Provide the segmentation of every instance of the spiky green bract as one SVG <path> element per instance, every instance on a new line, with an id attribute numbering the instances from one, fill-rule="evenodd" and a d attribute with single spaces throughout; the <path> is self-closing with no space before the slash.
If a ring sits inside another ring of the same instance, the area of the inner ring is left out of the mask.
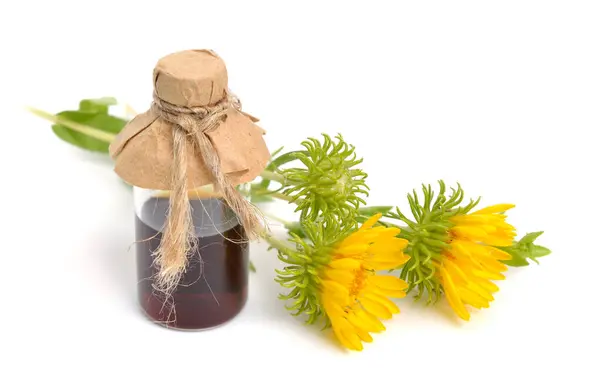
<path id="1" fill-rule="evenodd" d="M 450 218 L 459 214 L 466 214 L 478 204 L 479 200 L 472 200 L 465 206 L 459 206 L 464 198 L 464 192 L 459 183 L 456 189 L 451 188 L 448 197 L 446 185 L 443 181 L 439 181 L 439 191 L 436 197 L 431 185 L 422 185 L 423 199 L 419 200 L 416 190 L 408 194 L 408 200 L 413 218 L 410 219 L 397 208 L 395 212 L 389 212 L 384 216 L 402 221 L 408 225 L 399 235 L 410 242 L 405 252 L 411 258 L 402 268 L 399 276 L 409 284 L 408 292 L 417 289 L 416 300 L 420 299 L 427 293 L 427 303 L 436 302 L 441 297 L 442 288 L 438 280 L 435 276 L 435 268 L 432 261 L 440 256 L 442 251 L 448 247 L 448 234 L 451 227 Z"/>
<path id="2" fill-rule="evenodd" d="M 509 260 L 502 260 L 502 262 L 509 266 L 516 267 L 525 266 L 529 265 L 528 258 L 539 264 L 537 258 L 549 255 L 551 252 L 548 248 L 535 244 L 534 241 L 543 234 L 543 231 L 539 231 L 526 234 L 521 240 L 514 242 L 512 246 L 508 247 L 498 247 L 502 250 L 508 253 L 513 257 Z"/>
<path id="3" fill-rule="evenodd" d="M 288 265 L 281 270 L 276 270 L 277 276 L 275 280 L 283 287 L 290 290 L 288 294 L 281 294 L 280 299 L 292 302 L 285 307 L 295 316 L 304 315 L 308 317 L 306 322 L 310 324 L 314 323 L 324 315 L 319 299 L 319 287 L 320 281 L 319 270 L 330 262 L 332 251 L 337 243 L 349 235 L 356 226 L 351 224 L 343 224 L 337 219 L 331 216 L 327 216 L 317 222 L 303 221 L 302 226 L 302 232 L 306 234 L 306 238 L 301 237 L 293 232 L 290 233 L 291 238 L 287 241 L 295 246 L 293 248 L 273 239 L 268 239 L 272 247 L 278 249 L 278 258 Z"/>
<path id="4" fill-rule="evenodd" d="M 344 219 L 353 219 L 359 208 L 360 204 L 366 204 L 363 196 L 368 196 L 368 187 L 365 182 L 367 174 L 356 166 L 361 163 L 363 159 L 357 159 L 354 146 L 347 144 L 339 134 L 333 141 L 329 135 L 323 134 L 323 142 L 316 139 L 310 138 L 301 144 L 307 150 L 291 154 L 305 167 L 284 169 L 279 172 L 285 179 L 283 194 L 292 197 L 292 201 L 298 205 L 296 210 L 301 212 L 300 220 L 315 220 L 322 214 L 334 215 Z"/>

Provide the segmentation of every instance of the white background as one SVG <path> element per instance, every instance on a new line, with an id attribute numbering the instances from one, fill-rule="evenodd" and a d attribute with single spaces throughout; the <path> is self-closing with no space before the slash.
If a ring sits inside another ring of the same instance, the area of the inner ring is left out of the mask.
<path id="1" fill-rule="evenodd" d="M 151 1 L 19 1 L 6 3 L 0 16 L 2 127 L 1 179 L 2 231 L 0 266 L 0 390 L 229 390 L 250 388 L 288 390 L 354 389 L 419 390 L 450 389 L 600 389 L 597 376 L 599 341 L 597 282 L 599 273 L 598 140 L 600 117 L 600 4 L 596 1 L 488 1 L 292 2 Z M 359 149 L 372 190 L 371 203 L 405 205 L 405 194 L 422 183 L 460 182 L 471 197 L 483 196 L 482 204 L 517 203 L 509 218 L 522 235 L 533 230 L 546 230 L 540 242 L 554 250 L 541 264 L 510 271 L 490 309 L 474 314 L 469 324 L 454 320 L 445 304 L 430 309 L 408 298 L 398 302 L 403 312 L 359 354 L 340 349 L 315 327 L 308 327 L 286 313 L 273 280 L 277 259 L 260 244 L 252 247 L 252 257 L 259 270 L 251 276 L 250 299 L 244 311 L 231 324 L 207 332 L 182 333 L 153 326 L 136 307 L 133 251 L 126 251 L 133 240 L 132 195 L 120 183 L 106 159 L 79 150 L 55 138 L 48 123 L 24 112 L 25 104 L 55 112 L 76 107 L 80 98 L 114 96 L 142 112 L 150 104 L 152 68 L 158 58 L 175 50 L 211 47 L 227 61 L 231 88 L 241 97 L 245 110 L 262 119 L 269 147 L 296 147 L 304 137 L 340 132 Z"/>

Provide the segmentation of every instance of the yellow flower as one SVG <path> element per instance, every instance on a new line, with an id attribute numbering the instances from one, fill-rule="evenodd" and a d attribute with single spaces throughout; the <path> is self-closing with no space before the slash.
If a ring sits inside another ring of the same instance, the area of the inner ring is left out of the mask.
<path id="1" fill-rule="evenodd" d="M 362 342 L 372 342 L 371 333 L 386 330 L 380 319 L 389 319 L 394 314 L 399 313 L 399 309 L 388 297 L 403 298 L 406 294 L 407 283 L 397 277 L 377 275 L 376 271 L 393 269 L 405 263 L 410 258 L 402 252 L 408 244 L 407 240 L 396 237 L 400 231 L 398 228 L 387 228 L 382 226 L 372 227 L 381 217 L 381 213 L 372 217 L 361 226 L 359 230 L 351 234 L 334 247 L 331 253 L 331 260 L 320 270 L 320 297 L 322 306 L 330 321 L 335 335 L 345 347 L 355 350 L 363 350 Z"/>
<path id="2" fill-rule="evenodd" d="M 500 204 L 485 208 L 470 214 L 451 217 L 450 221 L 453 225 L 449 231 L 449 238 L 450 247 L 442 252 L 441 257 L 436 263 L 442 285 L 447 299 L 454 312 L 462 319 L 469 320 L 470 315 L 465 305 L 479 309 L 489 307 L 490 302 L 494 300 L 493 295 L 499 288 L 490 280 L 501 280 L 505 278 L 502 272 L 507 271 L 507 266 L 499 260 L 511 260 L 511 255 L 493 246 L 511 246 L 516 233 L 514 227 L 505 221 L 506 216 L 502 213 L 515 206 L 507 204 Z"/>

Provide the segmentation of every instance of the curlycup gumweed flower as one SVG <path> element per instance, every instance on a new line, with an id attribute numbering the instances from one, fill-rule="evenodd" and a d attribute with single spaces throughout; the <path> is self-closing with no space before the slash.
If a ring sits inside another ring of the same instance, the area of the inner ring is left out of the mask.
<path id="1" fill-rule="evenodd" d="M 408 197 L 414 220 L 409 219 L 397 209 L 385 216 L 401 220 L 408 225 L 408 229 L 402 231 L 400 236 L 410 241 L 406 251 L 412 259 L 401 269 L 400 276 L 409 283 L 409 290 L 417 289 L 416 299 L 420 298 L 426 293 L 428 297 L 428 303 L 437 301 L 443 295 L 455 313 L 464 320 L 470 320 L 469 307 L 480 308 L 488 308 L 498 287 L 491 281 L 504 279 L 504 273 L 508 266 L 527 264 L 524 260 L 527 257 L 548 255 L 549 250 L 533 244 L 533 240 L 538 237 L 539 233 L 527 235 L 528 240 L 515 243 L 516 229 L 506 221 L 505 212 L 515 206 L 508 204 L 499 204 L 471 212 L 477 205 L 479 200 L 471 201 L 465 206 L 460 206 L 465 194 L 459 185 L 447 198 L 445 184 L 440 181 L 440 190 L 436 198 L 430 186 L 423 186 L 424 199 L 420 203 L 416 191 Z M 520 257 L 518 264 L 513 261 L 514 255 Z"/>
<path id="2" fill-rule="evenodd" d="M 448 219 L 452 225 L 448 232 L 448 247 L 443 250 L 439 259 L 433 262 L 437 267 L 442 286 L 449 304 L 457 315 L 464 320 L 469 320 L 470 315 L 465 305 L 479 309 L 489 307 L 489 303 L 494 300 L 492 294 L 499 290 L 491 280 L 504 280 L 503 272 L 509 268 L 502 262 L 512 259 L 510 254 L 495 247 L 512 245 L 516 232 L 514 227 L 506 222 L 504 212 L 515 205 L 502 204 L 488 207 L 469 214 L 460 213 Z"/>
<path id="3" fill-rule="evenodd" d="M 346 143 L 341 135 L 337 135 L 334 141 L 328 134 L 323 134 L 323 143 L 311 137 L 302 143 L 306 151 L 291 152 L 289 156 L 298 160 L 300 167 L 289 168 L 278 171 L 281 176 L 280 182 L 283 186 L 282 194 L 289 197 L 292 202 L 296 203 L 296 211 L 300 212 L 301 219 L 308 218 L 313 221 L 322 213 L 332 214 L 342 218 L 352 219 L 361 204 L 366 204 L 363 196 L 368 196 L 368 187 L 365 182 L 367 174 L 357 167 L 363 160 L 356 157 L 355 147 Z"/>
<path id="4" fill-rule="evenodd" d="M 397 237 L 401 229 L 381 226 L 374 226 L 380 218 L 380 214 L 369 219 L 358 229 L 341 227 L 336 219 L 328 219 L 320 224 L 311 224 L 304 227 L 308 238 L 304 238 L 292 233 L 291 241 L 296 244 L 296 249 L 292 249 L 271 239 L 271 244 L 279 250 L 279 258 L 288 264 L 283 270 L 279 271 L 277 281 L 283 286 L 292 290 L 281 298 L 294 301 L 289 308 L 295 315 L 308 314 L 308 323 L 313 323 L 322 318 L 330 325 L 339 342 L 348 349 L 363 350 L 363 342 L 372 342 L 371 333 L 386 330 L 381 320 L 389 319 L 399 312 L 398 306 L 388 298 L 400 298 L 405 296 L 406 283 L 397 277 L 389 275 L 378 275 L 376 271 L 389 270 L 399 267 L 410 258 L 403 252 L 408 242 Z"/>

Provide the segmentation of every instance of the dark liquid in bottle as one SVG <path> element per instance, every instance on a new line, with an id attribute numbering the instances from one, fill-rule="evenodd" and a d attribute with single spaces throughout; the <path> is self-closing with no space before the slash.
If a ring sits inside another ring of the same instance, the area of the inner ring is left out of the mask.
<path id="1" fill-rule="evenodd" d="M 158 270 L 153 265 L 153 253 L 159 245 L 162 235 L 159 231 L 165 221 L 169 202 L 167 198 L 154 198 L 146 202 L 141 209 L 141 218 L 136 215 L 138 298 L 142 308 L 150 318 L 166 326 L 181 329 L 202 329 L 217 326 L 235 317 L 242 310 L 247 298 L 248 272 L 248 245 L 245 233 L 228 207 L 221 200 L 191 200 L 198 241 L 197 251 L 188 257 L 188 266 L 178 286 L 169 299 L 165 302 L 165 296 L 153 289 L 154 277 Z"/>

